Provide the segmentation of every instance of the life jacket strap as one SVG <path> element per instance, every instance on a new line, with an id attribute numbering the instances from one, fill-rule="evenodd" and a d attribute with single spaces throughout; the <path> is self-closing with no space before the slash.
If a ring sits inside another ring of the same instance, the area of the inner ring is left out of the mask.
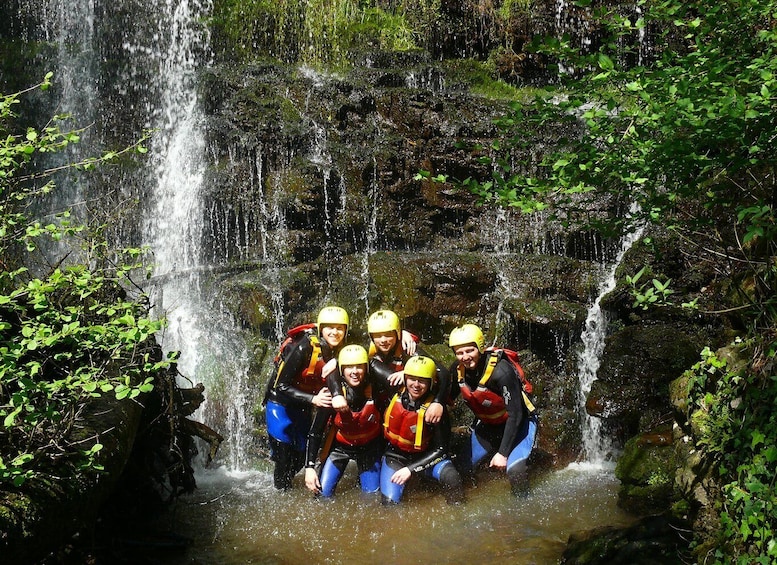
<path id="1" fill-rule="evenodd" d="M 317 364 L 321 355 L 321 346 L 319 341 L 316 336 L 311 335 L 309 339 L 312 346 L 312 350 L 310 362 L 308 367 L 306 370 L 305 375 L 308 376 L 315 374 Z"/>

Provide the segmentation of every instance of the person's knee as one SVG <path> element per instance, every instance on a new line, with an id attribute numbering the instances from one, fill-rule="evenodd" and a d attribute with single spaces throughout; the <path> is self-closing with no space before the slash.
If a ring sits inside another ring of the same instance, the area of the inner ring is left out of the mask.
<path id="1" fill-rule="evenodd" d="M 443 488 L 446 500 L 450 504 L 457 504 L 464 501 L 464 492 L 462 479 L 460 474 L 454 465 L 448 464 L 441 470 L 439 480 Z"/>
<path id="2" fill-rule="evenodd" d="M 524 496 L 528 493 L 529 489 L 528 469 L 527 462 L 523 460 L 509 466 L 507 470 L 507 475 L 513 494 L 520 496 Z"/>

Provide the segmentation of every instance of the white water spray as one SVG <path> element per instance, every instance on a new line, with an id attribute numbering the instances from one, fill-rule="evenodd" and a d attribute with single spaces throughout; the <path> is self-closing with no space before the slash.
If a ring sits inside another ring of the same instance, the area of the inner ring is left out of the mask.
<path id="1" fill-rule="evenodd" d="M 143 226 L 144 242 L 153 250 L 155 264 L 153 297 L 158 314 L 168 317 L 168 326 L 161 340 L 164 351 L 180 351 L 179 371 L 194 382 L 206 384 L 207 400 L 195 417 L 207 420 L 219 413 L 218 431 L 226 438 L 220 452 L 231 469 L 239 470 L 247 463 L 244 450 L 250 430 L 247 418 L 250 392 L 247 383 L 248 354 L 235 322 L 224 305 L 208 301 L 202 288 L 204 277 L 210 269 L 201 256 L 205 219 L 202 191 L 204 174 L 207 166 L 203 122 L 196 91 L 196 73 L 199 66 L 208 62 L 210 37 L 203 23 L 212 10 L 210 1 L 167 0 L 162 7 L 157 31 L 160 41 L 150 48 L 151 59 L 157 63 L 158 87 L 160 91 L 159 106 L 154 109 L 158 133 L 152 144 L 152 154 L 155 158 L 151 182 L 153 188 Z"/>
<path id="2" fill-rule="evenodd" d="M 582 429 L 582 439 L 583 443 L 582 460 L 594 466 L 605 466 L 614 464 L 613 446 L 610 438 L 602 433 L 602 423 L 600 419 L 589 415 L 585 409 L 586 399 L 596 378 L 605 344 L 608 320 L 600 305 L 601 299 L 616 287 L 615 273 L 625 254 L 644 231 L 640 228 L 625 236 L 615 260 L 609 267 L 599 287 L 599 293 L 589 311 L 582 336 L 583 349 L 578 356 L 579 402 L 584 419 Z M 632 205 L 632 214 L 637 211 Z"/>

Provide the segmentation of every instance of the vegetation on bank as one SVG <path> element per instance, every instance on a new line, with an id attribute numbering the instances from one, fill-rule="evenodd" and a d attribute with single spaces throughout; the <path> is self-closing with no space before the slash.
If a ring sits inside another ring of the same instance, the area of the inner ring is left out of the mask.
<path id="1" fill-rule="evenodd" d="M 46 170 L 43 164 L 46 157 L 79 141 L 79 132 L 59 128 L 65 117 L 57 116 L 42 128 L 19 128 L 14 111 L 22 96 L 37 89 L 48 90 L 51 74 L 42 83 L 20 93 L 0 96 L 0 314 L 0 490 L 21 488 L 29 481 L 69 480 L 102 470 L 99 434 L 108 430 L 95 430 L 96 436 L 85 435 L 79 423 L 89 402 L 105 394 L 129 401 L 152 389 L 155 377 L 169 370 L 174 360 L 161 358 L 153 336 L 164 323 L 150 318 L 142 294 L 129 298 L 130 274 L 141 267 L 142 251 L 132 248 L 119 253 L 109 250 L 97 232 L 71 219 L 66 211 L 46 225 L 32 216 L 35 203 L 55 189 L 52 178 L 57 169 L 68 168 L 83 170 L 117 161 L 123 154 L 146 151 L 140 143 L 121 151 Z M 46 255 L 41 248 L 53 249 L 60 241 L 68 251 Z"/>
<path id="2" fill-rule="evenodd" d="M 563 90 L 555 88 L 531 105 L 516 104 L 500 122 L 504 137 L 491 148 L 476 147 L 494 167 L 493 179 L 463 179 L 462 184 L 486 201 L 495 201 L 527 211 L 544 209 L 567 222 L 588 222 L 587 212 L 603 198 L 623 210 L 621 215 L 594 226 L 613 234 L 649 224 L 673 231 L 691 251 L 688 264 L 707 262 L 733 283 L 727 296 L 700 295 L 685 305 L 737 319 L 748 364 L 729 367 L 709 350 L 689 374 L 689 411 L 696 423 L 693 438 L 722 494 L 716 504 L 720 523 L 710 538 L 696 538 L 695 552 L 701 562 L 773 563 L 777 558 L 777 515 L 774 492 L 777 433 L 775 354 L 777 350 L 777 228 L 775 217 L 777 158 L 777 18 L 773 2 L 762 0 L 722 3 L 662 1 L 639 1 L 642 16 L 631 19 L 604 7 L 595 12 L 598 22 L 608 33 L 595 53 L 579 53 L 561 38 L 537 46 L 538 50 L 561 63 Z M 643 271 L 630 276 L 636 309 L 671 304 L 671 281 L 642 279 Z M 568 124 L 557 145 L 546 149 L 539 163 L 517 163 L 510 158 L 514 149 L 536 147 L 538 136 L 549 124 Z"/>
<path id="3" fill-rule="evenodd" d="M 304 3 L 286 0 L 217 0 L 214 5 L 213 20 L 216 46 L 228 46 L 232 56 L 243 61 L 250 60 L 260 52 L 268 51 L 270 55 L 286 62 L 294 62 L 331 68 L 341 68 L 347 65 L 350 51 L 359 48 L 383 49 L 397 51 L 417 49 L 420 29 L 431 24 L 439 6 L 440 0 L 420 0 L 400 2 L 393 9 L 362 0 L 314 0 Z"/>

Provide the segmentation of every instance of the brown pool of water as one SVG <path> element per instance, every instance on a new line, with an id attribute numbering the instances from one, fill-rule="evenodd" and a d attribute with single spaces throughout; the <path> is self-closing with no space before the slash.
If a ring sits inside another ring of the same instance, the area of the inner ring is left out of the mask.
<path id="1" fill-rule="evenodd" d="M 183 496 L 165 520 L 175 534 L 193 539 L 188 549 L 154 554 L 154 562 L 167 565 L 322 564 L 383 564 L 486 563 L 492 560 L 518 565 L 558 563 L 570 533 L 605 525 L 627 525 L 635 519 L 616 507 L 618 482 L 610 470 L 576 467 L 554 472 L 534 482 L 528 496 L 518 499 L 511 494 L 506 479 L 488 475 L 481 476 L 476 487 L 467 488 L 467 502 L 458 506 L 448 506 L 434 485 L 415 484 L 407 489 L 402 504 L 388 508 L 380 504 L 379 496 L 360 493 L 355 470 L 349 467 L 333 500 L 315 499 L 304 487 L 301 475 L 296 478 L 293 491 L 282 493 L 273 490 L 270 469 L 234 475 L 220 471 L 202 472 L 198 477 L 199 488 L 193 495 Z"/>

